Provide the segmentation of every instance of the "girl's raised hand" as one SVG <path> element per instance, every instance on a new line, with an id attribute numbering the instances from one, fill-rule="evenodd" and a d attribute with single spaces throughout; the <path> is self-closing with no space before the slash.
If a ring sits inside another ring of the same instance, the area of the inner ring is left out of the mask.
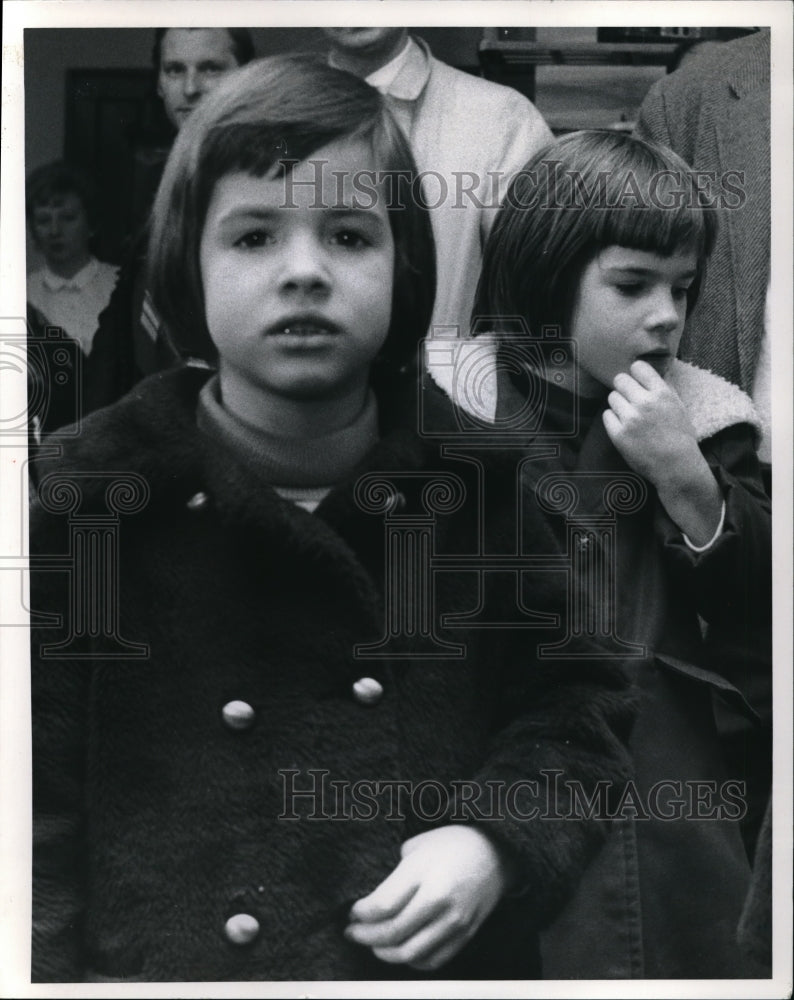
<path id="1" fill-rule="evenodd" d="M 413 837 L 402 844 L 401 861 L 395 869 L 372 893 L 356 902 L 349 913 L 351 921 L 345 932 L 348 939 L 371 948 L 374 954 L 384 962 L 410 965 L 419 970 L 436 970 L 456 954 L 475 933 L 508 888 L 510 881 L 508 865 L 493 841 L 484 832 L 472 826 L 462 824 L 444 826 Z"/>
<path id="2" fill-rule="evenodd" d="M 629 373 L 619 373 L 614 380 L 614 389 L 608 396 L 608 406 L 603 415 L 603 423 L 610 439 L 630 467 L 653 484 L 667 513 L 694 546 L 702 546 L 709 543 L 721 522 L 722 498 L 719 486 L 700 450 L 695 432 L 679 397 L 650 364 L 638 359 L 631 365 Z"/>
<path id="3" fill-rule="evenodd" d="M 679 397 L 650 364 L 640 359 L 632 364 L 628 373 L 619 373 L 614 380 L 614 388 L 608 397 L 609 408 L 603 413 L 603 422 L 610 439 L 630 467 L 655 485 L 671 476 L 685 479 L 702 458 L 694 430 Z"/>

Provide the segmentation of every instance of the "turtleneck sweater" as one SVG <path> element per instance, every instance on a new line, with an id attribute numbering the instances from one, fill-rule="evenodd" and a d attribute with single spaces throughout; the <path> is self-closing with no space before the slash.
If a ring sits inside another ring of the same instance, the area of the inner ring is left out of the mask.
<path id="1" fill-rule="evenodd" d="M 224 407 L 221 399 L 219 378 L 215 374 L 200 391 L 197 412 L 197 424 L 202 433 L 218 442 L 281 496 L 312 513 L 337 483 L 349 475 L 378 440 L 377 401 L 371 389 L 368 394 L 364 406 L 354 421 L 342 428 L 311 438 L 283 436 L 270 433 L 243 421 Z"/>

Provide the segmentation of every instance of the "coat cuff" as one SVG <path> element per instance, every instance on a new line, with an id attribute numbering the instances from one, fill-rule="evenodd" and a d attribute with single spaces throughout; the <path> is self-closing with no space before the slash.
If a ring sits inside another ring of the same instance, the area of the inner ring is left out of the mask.
<path id="1" fill-rule="evenodd" d="M 685 543 L 690 550 L 696 553 L 702 553 L 708 550 L 716 541 L 722 533 L 724 526 L 726 511 L 726 503 L 723 498 L 721 509 L 721 513 L 718 525 L 711 539 L 702 546 L 696 546 L 683 531 L 682 536 Z"/>

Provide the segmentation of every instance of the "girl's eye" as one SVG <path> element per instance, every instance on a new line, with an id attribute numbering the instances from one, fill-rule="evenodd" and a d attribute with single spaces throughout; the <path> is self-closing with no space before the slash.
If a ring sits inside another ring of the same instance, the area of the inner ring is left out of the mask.
<path id="1" fill-rule="evenodd" d="M 333 242 L 340 246 L 349 249 L 360 249 L 369 245 L 369 241 L 365 235 L 357 230 L 345 229 L 336 232 L 332 238 Z"/>
<path id="2" fill-rule="evenodd" d="M 679 287 L 673 288 L 672 294 L 675 299 L 679 300 L 683 300 L 687 297 L 689 290 L 689 285 L 684 287 Z"/>
<path id="3" fill-rule="evenodd" d="M 267 230 L 259 230 L 249 231 L 235 241 L 234 246 L 246 249 L 254 249 L 266 246 L 272 242 L 272 236 Z"/>
<path id="4" fill-rule="evenodd" d="M 615 285 L 621 294 L 628 296 L 633 296 L 639 294 L 644 286 L 639 282 L 622 282 Z"/>

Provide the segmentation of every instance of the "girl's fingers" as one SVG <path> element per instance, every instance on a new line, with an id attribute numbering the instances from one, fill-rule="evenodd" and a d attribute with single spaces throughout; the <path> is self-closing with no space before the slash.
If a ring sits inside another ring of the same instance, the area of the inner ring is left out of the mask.
<path id="1" fill-rule="evenodd" d="M 651 364 L 638 358 L 630 367 L 630 374 L 644 389 L 651 390 L 660 386 L 660 384 L 665 384 L 662 377 Z"/>
<path id="2" fill-rule="evenodd" d="M 444 943 L 437 949 L 429 953 L 422 959 L 410 963 L 412 968 L 422 971 L 433 971 L 439 969 L 456 954 L 466 942 L 462 940 L 455 939 Z"/>
<path id="3" fill-rule="evenodd" d="M 647 394 L 647 389 L 629 373 L 621 372 L 615 376 L 613 382 L 614 390 L 630 402 L 635 403 L 639 403 Z"/>
<path id="4" fill-rule="evenodd" d="M 612 391 L 608 396 L 607 400 L 610 409 L 604 412 L 612 412 L 621 422 L 625 421 L 633 410 L 633 405 L 620 391 Z"/>
<path id="5" fill-rule="evenodd" d="M 392 918 L 401 911 L 417 891 L 419 884 L 408 866 L 401 862 L 391 874 L 368 895 L 357 901 L 350 910 L 350 921 L 376 922 Z"/>
<path id="6" fill-rule="evenodd" d="M 411 937 L 398 946 L 375 947 L 372 952 L 382 961 L 393 964 L 408 964 L 423 963 L 443 950 L 453 954 L 468 940 L 468 935 L 457 926 L 453 926 L 450 919 L 443 917 L 433 920 Z"/>
<path id="7" fill-rule="evenodd" d="M 607 433 L 611 440 L 620 432 L 620 422 L 618 418 L 612 410 L 608 409 L 602 413 L 602 420 Z"/>
<path id="8" fill-rule="evenodd" d="M 375 922 L 350 924 L 345 932 L 346 936 L 357 943 L 372 947 L 398 947 L 423 929 L 443 911 L 444 907 L 443 901 L 438 900 L 422 899 L 420 894 L 416 894 L 398 914 L 391 919 Z"/>

